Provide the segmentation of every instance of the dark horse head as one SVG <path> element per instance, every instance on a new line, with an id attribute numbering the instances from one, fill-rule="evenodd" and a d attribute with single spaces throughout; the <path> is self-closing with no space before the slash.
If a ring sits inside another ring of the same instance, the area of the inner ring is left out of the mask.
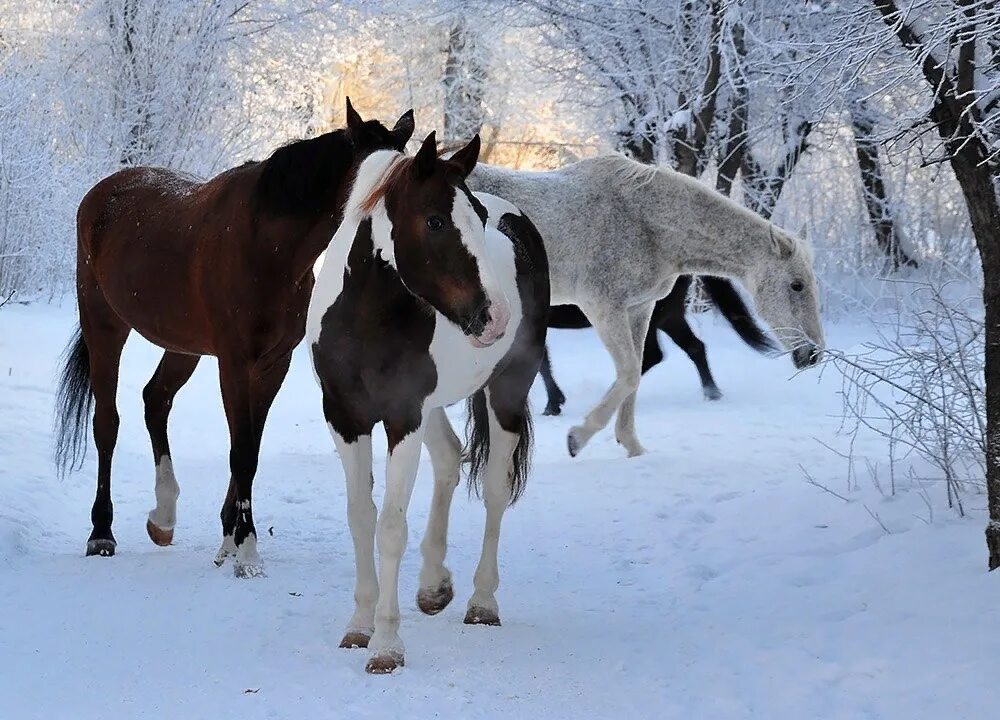
<path id="1" fill-rule="evenodd" d="M 412 109 L 403 114 L 398 120 L 392 130 L 387 129 L 379 120 L 363 120 L 353 107 L 349 97 L 346 100 L 346 114 L 348 134 L 359 154 L 364 156 L 371 152 L 381 149 L 391 149 L 401 152 L 405 152 L 405 146 L 414 132 L 414 115 Z"/>
<path id="2" fill-rule="evenodd" d="M 414 117 L 412 109 L 402 115 L 391 130 L 377 120 L 363 120 L 353 107 L 349 98 L 346 102 L 347 116 L 347 127 L 304 140 L 293 141 L 279 148 L 263 163 L 257 190 L 261 210 L 278 215 L 303 217 L 312 219 L 329 217 L 331 208 L 342 202 L 345 187 L 350 188 L 348 180 L 352 165 L 358 164 L 373 152 L 386 149 L 403 152 L 414 130 Z"/>
<path id="3" fill-rule="evenodd" d="M 425 140 L 415 157 L 396 157 L 362 202 L 362 210 L 372 216 L 374 245 L 385 260 L 394 266 L 406 288 L 431 306 L 460 329 L 475 347 L 487 347 L 503 337 L 510 317 L 510 306 L 493 270 L 487 248 L 485 227 L 487 211 L 468 189 L 464 181 L 476 165 L 480 149 L 479 135 L 448 159 L 438 158 L 435 135 L 433 131 Z M 384 212 L 377 206 L 384 200 Z"/>

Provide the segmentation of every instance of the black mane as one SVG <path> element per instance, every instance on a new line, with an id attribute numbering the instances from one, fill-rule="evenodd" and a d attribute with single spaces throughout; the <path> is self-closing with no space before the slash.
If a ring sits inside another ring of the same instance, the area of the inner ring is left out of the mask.
<path id="1" fill-rule="evenodd" d="M 279 148 L 266 160 L 258 182 L 257 193 L 261 208 L 267 212 L 290 215 L 317 214 L 327 210 L 332 185 L 345 176 L 354 159 L 354 146 L 346 130 L 337 130 L 311 139 L 294 141 Z"/>

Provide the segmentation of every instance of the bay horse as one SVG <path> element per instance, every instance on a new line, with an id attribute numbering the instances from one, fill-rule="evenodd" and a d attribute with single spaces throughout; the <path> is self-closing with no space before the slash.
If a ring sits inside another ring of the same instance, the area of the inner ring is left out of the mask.
<path id="1" fill-rule="evenodd" d="M 686 354 L 696 367 L 705 399 L 718 400 L 723 396 L 710 370 L 705 344 L 695 335 L 685 317 L 687 296 L 694 279 L 692 275 L 680 275 L 667 297 L 656 301 L 647 331 L 642 355 L 641 376 L 665 359 L 659 343 L 657 331 L 662 330 Z M 758 324 L 731 280 L 704 275 L 700 280 L 708 300 L 716 307 L 743 341 L 757 352 L 766 353 L 776 350 L 774 342 Z M 559 305 L 551 307 L 548 324 L 550 328 L 567 329 L 581 329 L 593 327 L 590 322 L 576 305 Z M 559 415 L 566 398 L 553 376 L 548 350 L 539 371 L 546 389 L 547 403 L 543 415 Z"/>
<path id="2" fill-rule="evenodd" d="M 532 217 L 545 241 L 550 264 L 552 304 L 576 304 L 592 324 L 615 363 L 616 379 L 599 403 L 567 435 L 567 449 L 575 457 L 617 411 L 615 436 L 630 457 L 645 452 L 635 432 L 635 399 L 641 374 L 642 351 L 656 300 L 667 296 L 681 275 L 710 275 L 738 280 L 747 289 L 764 321 L 768 323 L 798 369 L 818 363 L 824 342 L 811 249 L 804 242 L 694 179 L 667 168 L 647 166 L 617 154 L 582 160 L 551 172 L 522 172 L 480 164 L 469 179 L 470 188 L 504 197 Z"/>
<path id="3" fill-rule="evenodd" d="M 446 161 L 437 156 L 435 133 L 429 135 L 414 158 L 391 151 L 374 152 L 361 164 L 345 210 L 344 220 L 330 246 L 308 309 L 307 335 L 315 373 L 322 391 L 323 410 L 344 469 L 347 484 L 348 516 L 356 558 L 355 608 L 340 647 L 369 647 L 368 673 L 389 673 L 404 664 L 404 646 L 399 634 L 398 574 L 408 532 L 406 513 L 416 475 L 422 441 L 428 444 L 436 476 L 417 603 L 424 613 L 438 613 L 453 599 L 451 576 L 445 565 L 448 508 L 459 477 L 462 447 L 442 408 L 468 397 L 470 488 L 482 485 L 487 513 L 484 540 L 465 623 L 499 625 L 497 552 L 502 514 L 524 489 L 531 452 L 531 422 L 527 397 L 544 353 L 549 296 L 547 256 L 536 228 L 517 208 L 500 198 L 472 194 L 464 184 L 480 153 L 479 135 Z M 382 422 L 389 447 L 382 512 L 378 517 L 372 499 L 372 430 Z M 373 558 L 376 537 L 379 551 L 378 575 Z"/>
<path id="4" fill-rule="evenodd" d="M 81 327 L 69 346 L 57 396 L 57 463 L 62 471 L 79 464 L 85 451 L 84 428 L 94 405 L 93 431 L 98 453 L 97 488 L 86 555 L 113 556 L 117 545 L 112 530 L 111 466 L 119 425 L 116 400 L 120 355 L 132 329 L 166 351 L 142 395 L 156 470 L 156 508 L 149 513 L 147 531 L 154 544 L 172 543 L 179 487 L 173 472 L 166 425 L 175 394 L 190 378 L 202 355 L 218 357 L 221 390 L 230 432 L 230 483 L 221 513 L 223 540 L 215 564 L 235 553 L 234 574 L 243 578 L 262 574 L 250 501 L 262 434 L 269 408 L 286 375 L 292 351 L 304 336 L 306 313 L 313 284 L 312 264 L 327 246 L 341 219 L 341 208 L 355 168 L 371 152 L 383 149 L 402 150 L 414 130 L 413 111 L 406 112 L 391 131 L 376 120 L 364 121 L 347 100 L 347 128 L 284 145 L 264 161 L 247 163 L 201 183 L 166 169 L 146 167 L 124 169 L 97 183 L 83 198 L 77 216 L 77 292 Z"/>

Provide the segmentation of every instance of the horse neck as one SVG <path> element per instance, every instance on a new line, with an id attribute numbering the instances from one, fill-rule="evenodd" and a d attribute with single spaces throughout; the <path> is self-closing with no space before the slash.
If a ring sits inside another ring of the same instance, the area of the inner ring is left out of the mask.
<path id="1" fill-rule="evenodd" d="M 399 154 L 388 151 L 378 151 L 371 154 L 366 162 L 361 163 L 352 174 L 350 182 L 343 182 L 335 204 L 336 211 L 318 225 L 313 235 L 315 246 L 305 248 L 310 251 L 319 250 L 308 264 L 310 270 L 321 252 L 328 250 L 323 267 L 337 268 L 338 273 L 347 266 L 348 259 L 359 225 L 368 214 L 361 209 L 362 200 L 367 197 L 377 179 L 381 177 L 390 163 Z"/>
<path id="2" fill-rule="evenodd" d="M 766 272 L 773 254 L 770 248 L 769 224 L 742 207 L 705 187 L 690 185 L 698 182 L 673 173 L 658 175 L 650 184 L 655 194 L 650 212 L 665 255 L 680 274 L 721 276 L 737 279 L 749 288 L 754 287 L 762 274 Z M 681 196 L 691 202 L 676 202 Z"/>
<path id="3" fill-rule="evenodd" d="M 342 202 L 331 202 L 330 207 L 325 209 L 322 213 L 312 217 L 296 219 L 301 231 L 295 236 L 300 239 L 293 248 L 291 261 L 294 277 L 300 279 L 310 272 L 321 254 L 326 250 L 339 226 L 342 216 Z"/>

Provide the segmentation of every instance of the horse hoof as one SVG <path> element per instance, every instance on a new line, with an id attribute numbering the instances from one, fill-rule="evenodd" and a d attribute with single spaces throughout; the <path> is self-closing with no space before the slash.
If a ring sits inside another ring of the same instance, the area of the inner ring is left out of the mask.
<path id="1" fill-rule="evenodd" d="M 390 651 L 377 654 L 368 660 L 365 669 L 368 674 L 390 674 L 400 667 L 404 666 L 404 656 L 400 653 Z"/>
<path id="2" fill-rule="evenodd" d="M 543 416 L 559 416 L 561 413 L 561 407 L 559 406 L 548 405 L 543 411 Z"/>
<path id="3" fill-rule="evenodd" d="M 576 457 L 584 445 L 584 440 L 580 437 L 581 433 L 579 428 L 574 427 L 569 432 L 567 436 L 567 447 L 570 457 Z"/>
<path id="4" fill-rule="evenodd" d="M 221 567 L 225 562 L 226 558 L 236 553 L 235 543 L 232 535 L 225 536 L 222 544 L 214 559 L 214 563 L 216 567 Z"/>
<path id="5" fill-rule="evenodd" d="M 472 606 L 468 610 L 464 620 L 465 624 L 479 625 L 500 626 L 501 622 L 497 612 L 487 608 Z"/>
<path id="6" fill-rule="evenodd" d="M 258 563 L 242 563 L 238 561 L 234 563 L 234 576 L 241 579 L 251 579 L 255 578 L 266 577 L 263 565 Z"/>
<path id="7" fill-rule="evenodd" d="M 722 392 L 716 387 L 708 387 L 703 390 L 705 399 L 708 400 L 713 401 L 721 399 L 723 396 Z"/>
<path id="8" fill-rule="evenodd" d="M 162 529 L 155 525 L 151 520 L 147 520 L 146 528 L 149 536 L 153 543 L 159 546 L 171 546 L 174 533 L 174 529 Z"/>
<path id="9" fill-rule="evenodd" d="M 450 579 L 444 581 L 436 588 L 421 588 L 417 594 L 417 604 L 419 609 L 424 613 L 428 615 L 433 615 L 437 614 L 447 607 L 454 597 L 454 593 L 452 584 Z"/>
<path id="10" fill-rule="evenodd" d="M 626 447 L 627 457 L 632 458 L 640 456 L 647 452 L 645 448 L 641 445 L 637 445 L 632 447 Z"/>
<path id="11" fill-rule="evenodd" d="M 344 649 L 367 648 L 371 637 L 370 633 L 358 631 L 348 631 L 344 636 L 340 643 L 339 647 Z"/>
<path id="12" fill-rule="evenodd" d="M 116 547 L 116 542 L 114 539 L 102 538 L 93 538 L 87 541 L 86 556 L 92 556 L 111 557 L 115 555 Z"/>

